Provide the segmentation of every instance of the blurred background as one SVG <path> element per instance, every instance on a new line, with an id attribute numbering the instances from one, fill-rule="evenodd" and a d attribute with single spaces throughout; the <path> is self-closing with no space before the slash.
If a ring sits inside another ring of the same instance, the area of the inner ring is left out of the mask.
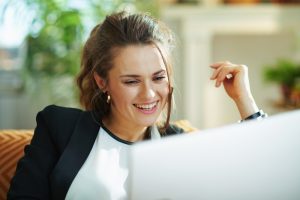
<path id="1" fill-rule="evenodd" d="M 103 19 L 105 15 L 117 10 L 140 11 L 148 12 L 162 20 L 175 32 L 177 39 L 177 47 L 174 52 L 175 90 L 176 108 L 172 115 L 173 120 L 182 119 L 187 119 L 196 127 L 203 129 L 215 127 L 237 122 L 240 118 L 234 104 L 226 95 L 223 89 L 216 89 L 209 79 L 212 72 L 208 65 L 215 61 L 227 60 L 237 63 L 248 65 L 252 92 L 257 102 L 258 106 L 271 115 L 300 108 L 300 0 L 148 0 L 7 0 L 0 0 L 0 129 L 31 129 L 35 127 L 35 114 L 49 104 L 73 107 L 79 107 L 74 79 L 79 70 L 80 56 L 81 49 L 91 29 Z"/>

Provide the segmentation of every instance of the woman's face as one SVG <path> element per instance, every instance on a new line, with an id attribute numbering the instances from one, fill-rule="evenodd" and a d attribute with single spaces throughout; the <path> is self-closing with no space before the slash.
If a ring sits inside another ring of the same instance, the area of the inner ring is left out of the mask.
<path id="1" fill-rule="evenodd" d="M 167 101 L 169 90 L 169 82 L 165 65 L 158 49 L 153 45 L 129 45 L 129 46 L 119 49 L 117 55 L 113 61 L 113 67 L 108 74 L 108 80 L 106 84 L 106 90 L 111 97 L 111 119 L 119 123 L 124 123 L 128 125 L 145 127 L 154 124 L 161 113 Z"/>

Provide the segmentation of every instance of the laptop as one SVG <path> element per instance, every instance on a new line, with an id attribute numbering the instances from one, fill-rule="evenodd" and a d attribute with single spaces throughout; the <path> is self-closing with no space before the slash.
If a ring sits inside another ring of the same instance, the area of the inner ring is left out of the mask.
<path id="1" fill-rule="evenodd" d="M 192 133 L 173 136 L 157 141 L 142 142 L 133 146 L 130 156 L 129 199 L 134 200 L 254 200 L 300 200 L 300 110 L 271 116 L 261 121 L 251 121 Z"/>

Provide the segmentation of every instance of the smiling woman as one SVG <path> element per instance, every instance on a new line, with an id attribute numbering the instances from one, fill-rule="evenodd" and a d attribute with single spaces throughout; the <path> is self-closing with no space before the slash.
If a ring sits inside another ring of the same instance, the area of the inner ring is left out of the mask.
<path id="1" fill-rule="evenodd" d="M 168 127 L 171 109 L 172 99 L 172 67 L 170 61 L 170 56 L 174 41 L 172 32 L 162 23 L 157 21 L 148 15 L 141 14 L 131 15 L 123 12 L 114 15 L 108 16 L 104 22 L 95 27 L 84 48 L 82 63 L 83 68 L 78 78 L 78 84 L 81 91 L 81 102 L 87 110 L 95 111 L 104 124 L 107 124 L 111 129 L 116 130 L 115 125 L 123 130 L 116 132 L 128 133 L 140 137 L 144 135 L 146 127 L 155 122 L 166 104 L 166 120 L 163 129 Z M 141 122 L 142 113 L 147 114 L 147 120 L 150 116 L 154 118 L 146 123 L 145 119 L 142 127 L 137 123 L 136 119 Z M 131 102 L 115 104 L 126 96 L 131 96 Z M 148 106 L 157 101 L 151 114 L 150 110 L 141 109 L 142 106 Z M 111 104 L 107 103 L 107 98 L 111 98 Z M 126 124 L 126 126 L 120 126 L 119 123 Z M 93 73 L 94 78 L 90 78 Z M 139 115 L 135 116 L 137 111 Z"/>
<path id="2" fill-rule="evenodd" d="M 106 80 L 102 78 L 96 73 L 94 74 L 98 87 L 111 98 L 110 104 L 111 104 L 109 115 L 102 120 L 105 126 L 117 134 L 122 134 L 121 138 L 131 141 L 135 141 L 142 137 L 145 131 L 146 127 L 150 126 L 155 123 L 165 106 L 168 99 L 169 89 L 169 83 L 166 71 L 167 70 L 164 64 L 160 53 L 154 45 L 130 45 L 119 50 L 118 56 L 113 61 L 113 67 L 109 72 Z"/>
<path id="3" fill-rule="evenodd" d="M 128 199 L 128 177 L 130 173 L 128 155 L 132 145 L 143 140 L 156 140 L 166 136 L 183 133 L 183 130 L 174 124 L 169 123 L 171 110 L 173 86 L 172 79 L 171 50 L 173 46 L 173 36 L 170 30 L 162 23 L 145 14 L 130 14 L 122 12 L 111 14 L 100 24 L 93 29 L 83 49 L 81 65 L 81 70 L 77 78 L 77 84 L 80 90 L 80 101 L 85 110 L 52 106 L 47 107 L 37 115 L 37 125 L 31 143 L 26 148 L 24 157 L 20 160 L 8 194 L 8 199 L 88 199 Z M 210 79 L 216 81 L 216 88 L 223 84 L 227 93 L 235 102 L 240 112 L 242 119 L 250 119 L 262 117 L 251 93 L 248 78 L 247 67 L 226 61 L 214 63 L 210 66 L 214 71 Z M 165 119 L 160 118 L 165 112 Z"/>

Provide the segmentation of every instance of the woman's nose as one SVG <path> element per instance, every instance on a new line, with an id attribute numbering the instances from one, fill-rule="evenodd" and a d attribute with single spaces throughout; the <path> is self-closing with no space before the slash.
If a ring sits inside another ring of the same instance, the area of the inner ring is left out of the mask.
<path id="1" fill-rule="evenodd" d="M 147 99 L 147 100 L 152 98 L 155 97 L 155 90 L 153 86 L 151 85 L 153 84 L 145 83 L 143 88 L 142 89 L 141 93 L 142 93 L 143 98 Z"/>

